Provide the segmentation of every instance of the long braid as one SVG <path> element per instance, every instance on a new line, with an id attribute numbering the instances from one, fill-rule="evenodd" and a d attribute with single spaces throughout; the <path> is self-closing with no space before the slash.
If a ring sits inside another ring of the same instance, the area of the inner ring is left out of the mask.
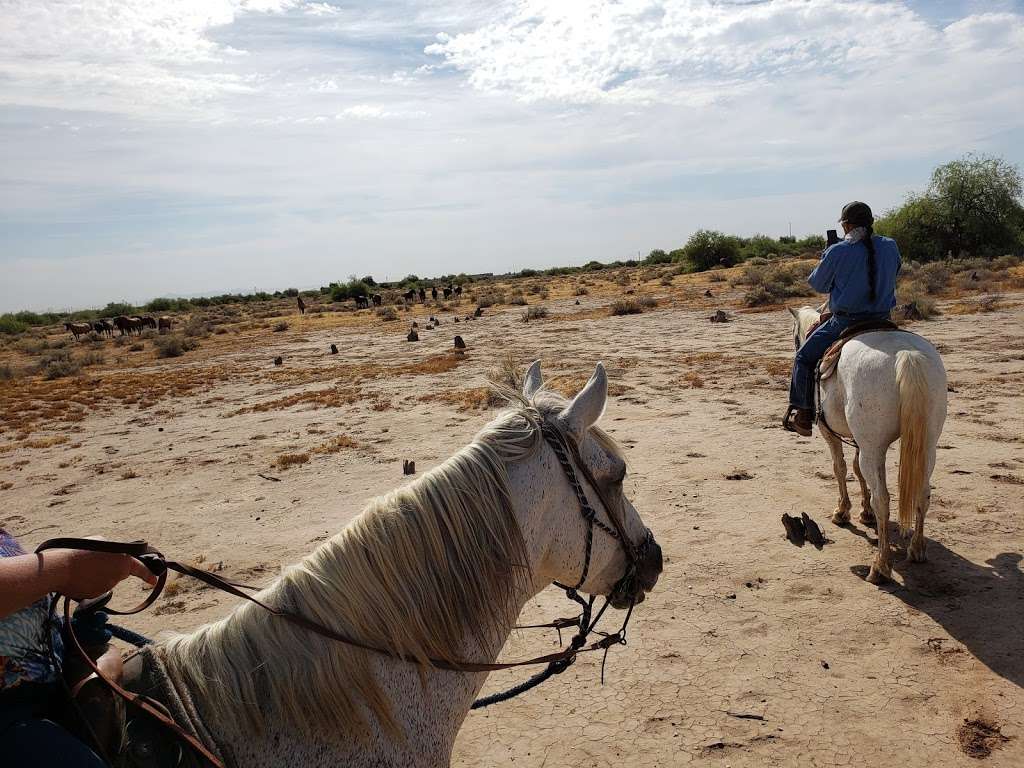
<path id="1" fill-rule="evenodd" d="M 867 264 L 867 275 L 869 284 L 870 300 L 873 305 L 877 299 L 877 275 L 876 252 L 875 245 L 873 242 L 873 228 L 871 224 L 866 225 L 866 233 L 863 241 L 866 247 L 868 255 Z"/>

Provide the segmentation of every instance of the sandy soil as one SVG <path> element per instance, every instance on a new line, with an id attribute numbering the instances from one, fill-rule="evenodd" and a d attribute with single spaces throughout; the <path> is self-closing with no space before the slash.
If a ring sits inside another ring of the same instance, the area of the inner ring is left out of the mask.
<path id="1" fill-rule="evenodd" d="M 466 443 L 487 418 L 486 374 L 505 353 L 524 363 L 539 356 L 567 390 L 580 385 L 600 358 L 609 366 L 614 393 L 603 423 L 628 451 L 634 502 L 666 551 L 666 568 L 658 588 L 637 611 L 628 647 L 612 650 L 602 687 L 598 659 L 588 657 L 540 690 L 468 718 L 455 749 L 457 766 L 685 766 L 919 766 L 1024 766 L 1024 446 L 1022 296 L 1012 295 L 994 313 L 947 316 L 915 326 L 942 350 L 952 387 L 927 528 L 930 563 L 897 569 L 897 582 L 881 590 L 862 581 L 873 554 L 874 532 L 827 522 L 837 498 L 824 441 L 794 437 L 778 428 L 792 350 L 789 317 L 783 310 L 734 314 L 730 324 L 709 324 L 709 310 L 726 303 L 691 293 L 638 316 L 608 317 L 606 295 L 552 298 L 549 319 L 523 324 L 520 309 L 490 310 L 478 321 L 423 330 L 428 311 L 417 310 L 422 342 L 405 342 L 406 323 L 342 323 L 323 317 L 291 318 L 288 332 L 212 337 L 200 351 L 175 360 L 140 363 L 72 386 L 112 393 L 106 400 L 84 399 L 71 418 L 37 419 L 32 433 L 8 431 L 0 442 L 0 522 L 31 546 L 56 533 L 148 538 L 169 553 L 260 584 L 345 524 L 370 497 L 400 484 L 403 458 L 426 470 Z M 123 623 L 147 633 L 188 629 L 225 613 L 232 600 L 180 583 L 150 613 Z M 807 512 L 821 524 L 831 542 L 823 550 L 789 545 L 779 520 L 781 514 Z M 558 643 L 554 634 L 523 633 L 509 643 L 508 657 L 539 653 Z M 549 590 L 527 612 L 535 621 L 568 613 L 560 594 Z M 3 391 L 6 421 L 27 418 L 30 396 L 9 388 Z M 467 340 L 465 358 L 450 354 L 456 332 Z M 514 678 L 497 674 L 487 687 L 495 690 Z M 280 468 L 287 453 L 298 463 Z"/>

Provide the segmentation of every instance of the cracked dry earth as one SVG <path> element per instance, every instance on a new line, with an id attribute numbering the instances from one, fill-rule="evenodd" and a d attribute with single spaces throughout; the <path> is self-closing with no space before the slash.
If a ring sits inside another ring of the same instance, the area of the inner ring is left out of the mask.
<path id="1" fill-rule="evenodd" d="M 581 384 L 599 358 L 608 364 L 614 391 L 603 423 L 630 457 L 633 501 L 664 547 L 666 567 L 657 589 L 636 612 L 627 648 L 612 649 L 602 686 L 598 658 L 586 658 L 544 687 L 509 703 L 469 715 L 455 748 L 455 766 L 923 766 L 1024 766 L 1024 416 L 1020 387 L 1024 369 L 1024 307 L 1015 295 L 1004 309 L 984 315 L 948 316 L 914 327 L 940 346 L 952 387 L 927 526 L 929 563 L 896 569 L 896 582 L 880 590 L 862 580 L 873 555 L 874 531 L 830 524 L 836 493 L 824 441 L 792 437 L 779 428 L 791 350 L 789 315 L 782 310 L 736 315 L 730 324 L 709 324 L 706 312 L 667 306 L 634 317 L 608 318 L 594 298 L 549 302 L 552 318 L 523 325 L 518 311 L 490 311 L 478 322 L 422 331 L 420 344 L 406 344 L 400 323 L 364 328 L 325 329 L 303 324 L 203 362 L 174 364 L 226 368 L 236 373 L 157 407 L 91 413 L 66 444 L 0 454 L 1 522 L 31 546 L 57 532 L 148 538 L 169 553 L 260 584 L 353 518 L 367 498 L 400 484 L 403 458 L 426 470 L 465 444 L 489 416 L 479 392 L 498 355 L 509 351 L 521 364 L 537 357 L 569 387 Z M 180 582 L 152 613 L 123 622 L 140 631 L 185 630 L 224 614 L 232 599 Z M 821 550 L 788 544 L 779 520 L 782 512 L 815 517 L 831 542 Z M 509 641 L 507 659 L 547 652 L 558 643 L 553 633 L 525 632 Z M 527 608 L 526 621 L 547 620 L 571 611 L 559 593 L 549 589 Z M 464 360 L 444 362 L 457 332 L 470 348 Z M 273 464 L 283 453 L 309 454 L 309 460 L 284 470 Z M 488 692 L 520 678 L 504 672 L 489 679 Z M 890 452 L 890 488 L 895 488 L 895 451 Z M 333 341 L 343 354 L 325 354 Z"/>

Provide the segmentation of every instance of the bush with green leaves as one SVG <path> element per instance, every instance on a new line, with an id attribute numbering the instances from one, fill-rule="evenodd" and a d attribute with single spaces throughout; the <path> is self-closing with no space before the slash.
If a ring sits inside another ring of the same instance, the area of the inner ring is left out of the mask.
<path id="1" fill-rule="evenodd" d="M 789 298 L 815 295 L 815 291 L 808 285 L 807 278 L 812 268 L 806 261 L 793 263 L 774 263 L 768 266 L 746 265 L 737 283 L 750 286 L 744 296 L 744 301 L 747 306 L 764 306 L 778 304 Z"/>
<path id="2" fill-rule="evenodd" d="M 704 271 L 716 266 L 733 266 L 739 259 L 739 247 L 737 238 L 717 231 L 707 230 L 699 230 L 691 236 L 682 250 L 685 258 L 693 267 L 697 271 Z"/>
<path id="3" fill-rule="evenodd" d="M 643 261 L 644 264 L 653 265 L 670 263 L 672 260 L 670 254 L 661 249 L 653 249 Z"/>
<path id="4" fill-rule="evenodd" d="M 1008 253 L 1017 254 L 1024 252 L 1024 207 L 1021 203 L 1024 177 L 1017 166 L 1001 158 L 983 155 L 970 154 L 936 168 L 925 192 L 910 195 L 902 206 L 889 211 L 875 223 L 875 231 L 896 239 L 905 258 L 923 262 L 967 255 L 994 258 Z"/>
<path id="5" fill-rule="evenodd" d="M 537 305 L 533 306 L 530 306 L 523 312 L 522 317 L 523 322 L 528 322 L 532 320 L 542 319 L 548 316 L 549 312 L 545 306 L 541 305 Z"/>
<path id="6" fill-rule="evenodd" d="M 0 333 L 13 335 L 21 333 L 28 330 L 30 326 L 26 323 L 16 319 L 11 315 L 5 314 L 0 317 Z"/>
<path id="7" fill-rule="evenodd" d="M 48 381 L 78 374 L 82 366 L 68 350 L 59 350 L 45 355 L 39 360 L 37 366 L 39 371 Z"/>
<path id="8" fill-rule="evenodd" d="M 345 283 L 332 283 L 330 293 L 332 300 L 338 302 L 353 299 L 358 296 L 369 296 L 372 292 L 370 286 L 362 280 L 351 280 Z"/>

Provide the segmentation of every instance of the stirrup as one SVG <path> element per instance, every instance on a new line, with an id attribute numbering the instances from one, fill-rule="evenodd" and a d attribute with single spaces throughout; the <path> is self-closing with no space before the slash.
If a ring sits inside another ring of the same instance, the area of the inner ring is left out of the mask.
<path id="1" fill-rule="evenodd" d="M 784 417 L 782 426 L 786 430 L 797 434 L 801 436 L 808 437 L 812 436 L 812 431 L 809 427 L 805 433 L 795 422 L 792 416 L 801 409 L 794 406 L 790 405 Z"/>

